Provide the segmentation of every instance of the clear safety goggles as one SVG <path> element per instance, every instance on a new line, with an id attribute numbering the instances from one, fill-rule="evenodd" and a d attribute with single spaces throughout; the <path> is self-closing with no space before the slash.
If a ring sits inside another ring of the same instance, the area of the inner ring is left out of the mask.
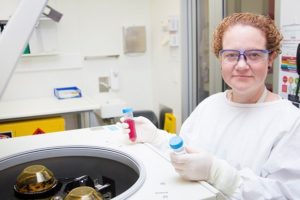
<path id="1" fill-rule="evenodd" d="M 230 64 L 234 65 L 237 64 L 241 57 L 242 55 L 247 64 L 256 64 L 265 61 L 268 57 L 269 53 L 271 53 L 271 51 L 263 49 L 258 49 L 242 50 L 228 49 L 224 49 L 219 52 L 219 55 L 222 62 L 226 64 Z"/>

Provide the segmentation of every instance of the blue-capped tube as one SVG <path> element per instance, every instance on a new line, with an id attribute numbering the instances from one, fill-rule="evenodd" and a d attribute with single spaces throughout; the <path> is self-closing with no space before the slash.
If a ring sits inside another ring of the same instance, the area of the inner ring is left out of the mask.
<path id="1" fill-rule="evenodd" d="M 169 144 L 172 150 L 176 153 L 180 154 L 185 153 L 184 144 L 183 139 L 179 136 L 175 136 L 171 138 L 169 142 Z"/>
<path id="2" fill-rule="evenodd" d="M 137 138 L 136 134 L 135 123 L 133 113 L 133 109 L 131 108 L 125 108 L 122 110 L 123 114 L 124 118 L 125 118 L 124 122 L 126 122 L 128 124 L 130 132 L 129 133 L 129 139 L 133 142 L 137 141 L 136 140 L 136 136 Z"/>

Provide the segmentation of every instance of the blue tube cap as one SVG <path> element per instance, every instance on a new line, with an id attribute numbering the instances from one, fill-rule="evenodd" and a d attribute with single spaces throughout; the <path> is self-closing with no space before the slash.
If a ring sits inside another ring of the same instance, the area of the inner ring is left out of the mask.
<path id="1" fill-rule="evenodd" d="M 173 149 L 178 149 L 182 147 L 183 145 L 183 140 L 182 138 L 178 136 L 175 136 L 171 138 L 169 142 L 170 147 Z"/>
<path id="2" fill-rule="evenodd" d="M 133 112 L 133 109 L 131 108 L 126 108 L 122 109 L 122 111 L 124 114 L 127 113 Z"/>

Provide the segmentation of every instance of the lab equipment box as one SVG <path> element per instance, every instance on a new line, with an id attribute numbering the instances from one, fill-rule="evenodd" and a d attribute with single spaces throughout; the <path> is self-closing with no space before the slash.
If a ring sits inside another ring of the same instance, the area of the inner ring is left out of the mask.
<path id="1" fill-rule="evenodd" d="M 64 131 L 65 129 L 65 121 L 63 117 L 53 117 L 49 118 L 46 118 L 36 119 L 8 122 L 0 123 L 0 138 L 16 137 L 40 134 L 48 133 L 53 132 Z"/>

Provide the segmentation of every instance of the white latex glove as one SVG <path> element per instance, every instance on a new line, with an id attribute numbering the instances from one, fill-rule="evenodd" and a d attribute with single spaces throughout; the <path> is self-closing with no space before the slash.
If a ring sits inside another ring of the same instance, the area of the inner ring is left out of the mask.
<path id="1" fill-rule="evenodd" d="M 213 157 L 213 156 L 204 151 L 198 151 L 194 149 L 187 147 L 185 147 L 186 154 L 177 154 L 173 152 L 171 152 L 170 156 L 172 165 L 173 165 L 177 173 L 183 178 L 187 180 L 200 181 L 207 181 L 210 175 L 210 170 L 212 165 Z"/>
<path id="2" fill-rule="evenodd" d="M 238 171 L 233 167 L 229 165 L 226 161 L 219 159 L 208 153 L 204 151 L 197 150 L 187 147 L 185 147 L 186 154 L 177 154 L 173 152 L 170 154 L 171 162 L 175 169 L 178 174 L 182 177 L 187 180 L 202 181 L 206 181 L 222 192 L 227 196 L 230 197 L 234 192 L 241 184 L 242 181 L 240 176 L 238 175 Z"/>
<path id="3" fill-rule="evenodd" d="M 136 142 L 145 143 L 143 142 L 152 143 L 155 139 L 156 136 L 157 138 L 157 129 L 155 125 L 148 119 L 144 117 L 140 116 L 141 117 L 135 117 L 133 118 L 135 122 L 136 135 L 137 137 L 135 142 Z M 124 118 L 120 118 L 121 124 L 118 124 L 123 128 L 123 132 L 126 134 L 130 134 L 128 133 L 130 132 L 128 124 L 125 121 L 124 123 Z"/>

